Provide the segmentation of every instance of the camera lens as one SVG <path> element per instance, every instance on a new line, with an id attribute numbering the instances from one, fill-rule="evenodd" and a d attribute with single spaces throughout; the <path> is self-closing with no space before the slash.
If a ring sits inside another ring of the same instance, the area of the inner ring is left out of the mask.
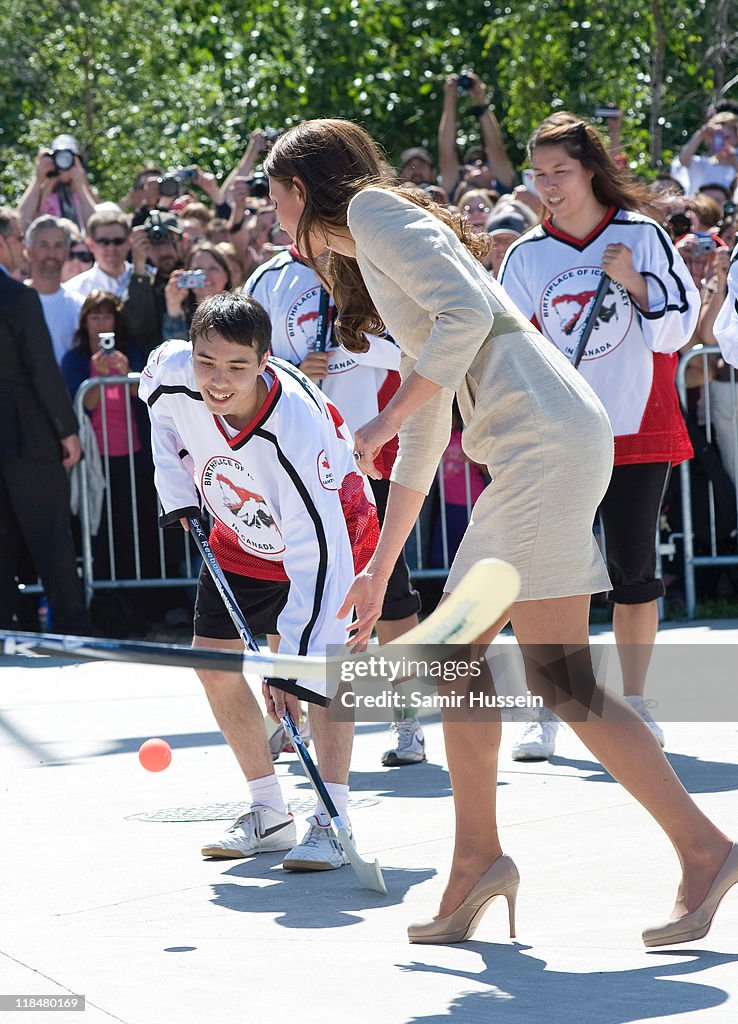
<path id="1" fill-rule="evenodd" d="M 55 165 L 58 170 L 63 171 L 69 170 L 73 166 L 75 154 L 71 150 L 63 149 L 53 151 L 52 156 Z"/>
<path id="2" fill-rule="evenodd" d="M 160 179 L 159 184 L 159 188 L 161 196 L 174 197 L 180 196 L 180 182 L 176 175 L 170 174 Z"/>

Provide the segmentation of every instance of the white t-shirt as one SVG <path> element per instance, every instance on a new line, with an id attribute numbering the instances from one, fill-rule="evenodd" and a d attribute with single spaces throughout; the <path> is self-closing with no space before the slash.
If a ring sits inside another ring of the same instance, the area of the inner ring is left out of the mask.
<path id="1" fill-rule="evenodd" d="M 132 264 L 126 261 L 124 271 L 120 276 L 114 277 L 105 273 L 98 264 L 65 282 L 62 287 L 68 291 L 77 292 L 85 298 L 95 289 L 114 294 L 118 299 L 123 297 L 128 288 L 132 271 Z"/>
<path id="2" fill-rule="evenodd" d="M 694 196 L 702 186 L 714 184 L 721 185 L 726 189 L 730 190 L 737 176 L 737 171 L 734 165 L 720 163 L 707 156 L 692 156 L 689 167 L 685 167 L 676 157 L 672 165 L 672 176 L 681 183 L 689 197 Z"/>
<path id="3" fill-rule="evenodd" d="M 84 297 L 61 286 L 57 291 L 51 294 L 38 294 L 52 341 L 55 359 L 60 365 L 64 355 L 71 349 L 75 333 L 78 327 L 80 311 L 84 301 Z"/>

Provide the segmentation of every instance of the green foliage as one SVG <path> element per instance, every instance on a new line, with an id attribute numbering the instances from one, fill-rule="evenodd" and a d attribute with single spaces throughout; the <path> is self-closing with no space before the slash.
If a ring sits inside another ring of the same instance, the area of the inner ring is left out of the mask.
<path id="1" fill-rule="evenodd" d="M 633 168 L 649 168 L 649 121 L 655 41 L 654 10 L 662 9 L 666 27 L 665 81 L 662 102 L 664 147 L 667 157 L 702 120 L 713 82 L 714 39 L 703 35 L 704 26 L 715 25 L 720 0 L 621 0 L 616 8 L 580 0 L 510 0 L 507 5 L 484 0 L 319 0 L 317 4 L 286 0 L 161 0 L 155 4 L 116 0 L 5 0 L 0 11 L 0 32 L 5 44 L 0 73 L 0 200 L 15 202 L 31 177 L 36 150 L 60 131 L 71 130 L 84 145 L 92 179 L 105 197 L 119 197 L 129 190 L 134 172 L 142 166 L 197 162 L 223 176 L 242 152 L 251 130 L 264 125 L 283 126 L 312 116 L 344 116 L 364 123 L 394 157 L 410 143 L 434 146 L 446 74 L 472 68 L 486 80 L 515 163 L 523 164 L 526 139 L 535 125 L 553 109 L 570 109 L 588 116 L 596 103 L 613 100 L 625 108 L 624 143 Z M 476 125 L 460 102 L 459 144 L 475 139 Z M 738 4 L 729 11 L 726 68 L 736 48 Z"/>

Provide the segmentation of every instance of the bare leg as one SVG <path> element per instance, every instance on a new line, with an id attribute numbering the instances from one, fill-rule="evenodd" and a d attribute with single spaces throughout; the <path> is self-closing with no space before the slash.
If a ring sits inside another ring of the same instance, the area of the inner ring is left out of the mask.
<path id="1" fill-rule="evenodd" d="M 337 721 L 329 717 L 328 709 L 312 703 L 309 707 L 309 718 L 317 752 L 320 772 L 324 781 L 344 785 L 348 784 L 350 763 L 353 743 L 354 727 L 353 721 Z"/>
<path id="2" fill-rule="evenodd" d="M 658 630 L 658 606 L 656 600 L 642 604 L 615 604 L 613 614 L 613 626 L 623 678 L 623 692 L 625 696 L 643 696 L 648 668 L 651 658 L 652 650 Z"/>
<path id="3" fill-rule="evenodd" d="M 459 906 L 482 875 L 502 854 L 497 827 L 496 809 L 497 767 L 501 730 L 499 717 L 494 720 L 490 711 L 473 722 L 456 721 L 454 714 L 443 710 L 444 738 L 455 809 L 455 843 L 450 876 L 441 901 L 438 916 L 443 918 Z M 479 639 L 482 646 L 487 646 L 508 620 L 506 615 Z M 455 688 L 463 690 L 463 680 Z"/>
<path id="4" fill-rule="evenodd" d="M 570 721 L 570 726 L 600 762 L 652 816 L 670 838 L 682 866 L 683 878 L 676 910 L 678 914 L 695 909 L 702 901 L 731 847 L 730 841 L 700 810 L 686 791 L 666 759 L 656 739 L 637 713 L 619 697 L 605 691 L 602 716 L 605 721 L 589 722 Z M 511 620 L 521 647 L 527 644 L 565 644 L 583 647 L 588 645 L 589 595 L 577 597 L 519 603 L 513 606 Z M 566 716 L 566 707 L 553 708 Z M 535 684 L 528 680 L 532 690 Z"/>
<path id="5" fill-rule="evenodd" d="M 218 726 L 234 754 L 247 780 L 261 778 L 274 773 L 274 766 L 267 742 L 262 713 L 256 699 L 242 674 L 218 671 L 198 671 L 197 674 L 203 686 Z M 243 644 L 240 639 L 228 640 L 194 637 L 192 647 L 197 648 L 213 648 L 243 650 Z"/>

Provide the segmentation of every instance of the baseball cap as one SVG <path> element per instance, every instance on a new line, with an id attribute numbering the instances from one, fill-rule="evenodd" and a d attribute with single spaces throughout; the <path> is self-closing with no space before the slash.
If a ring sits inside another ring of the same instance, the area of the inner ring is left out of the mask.
<path id="1" fill-rule="evenodd" d="M 75 137 L 70 134 L 61 134 L 53 139 L 51 145 L 51 149 L 55 151 L 68 150 L 77 155 L 81 155 L 79 144 Z"/>
<path id="2" fill-rule="evenodd" d="M 486 232 L 491 235 L 498 233 L 510 233 L 520 236 L 530 227 L 523 215 L 512 208 L 507 207 L 499 211 L 495 210 L 487 221 Z"/>
<path id="3" fill-rule="evenodd" d="M 433 168 L 434 161 L 430 152 L 426 149 L 422 147 L 411 147 L 401 153 L 399 164 L 401 169 L 413 159 L 418 159 L 423 161 Z"/>

